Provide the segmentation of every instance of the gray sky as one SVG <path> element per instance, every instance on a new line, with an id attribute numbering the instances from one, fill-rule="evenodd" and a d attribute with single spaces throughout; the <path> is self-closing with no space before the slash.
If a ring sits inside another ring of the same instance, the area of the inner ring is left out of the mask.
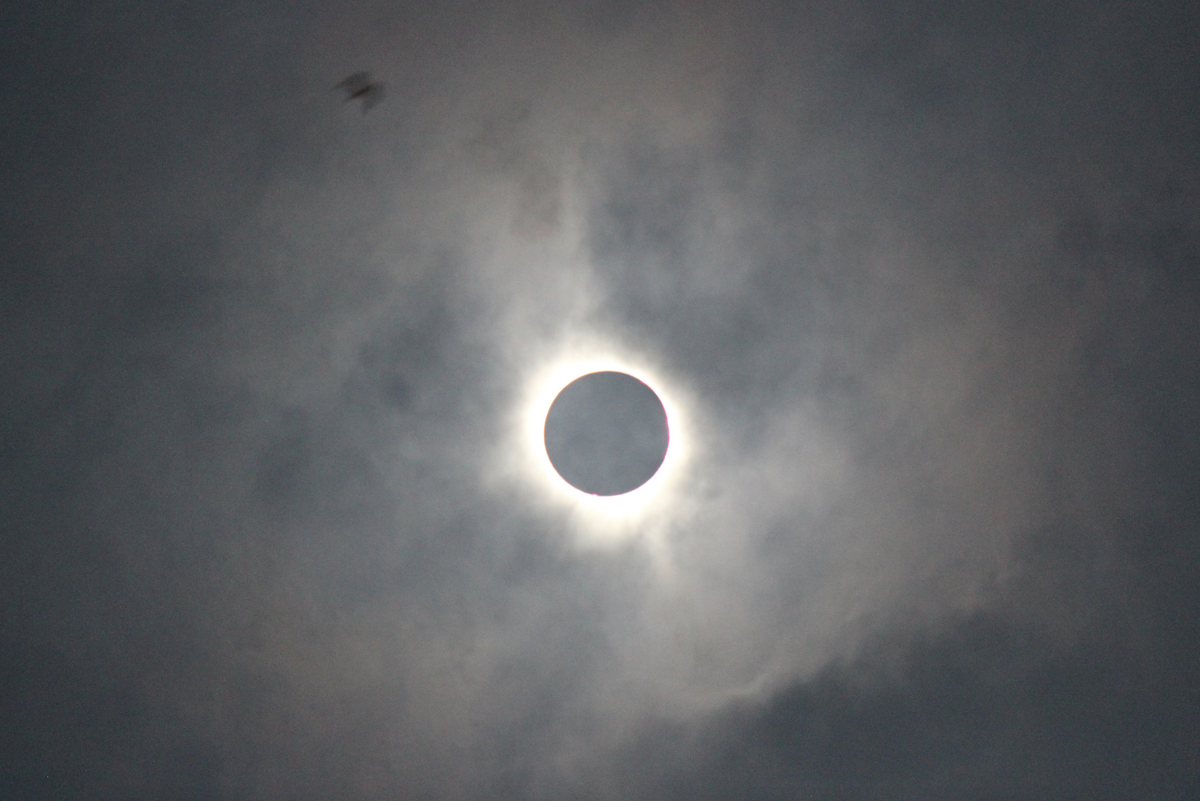
<path id="1" fill-rule="evenodd" d="M 597 3 L 48 3 L 0 10 L 0 257 L 0 796 L 24 799 L 1041 799 L 1183 797 L 1198 789 L 1198 627 L 1200 267 L 1200 20 L 1191 3 Z M 613 503 L 578 498 L 559 483 L 538 448 L 537 428 L 557 388 L 591 369 L 627 369 L 659 391 L 671 421 L 672 451 L 651 484 Z M 366 114 L 330 88 L 359 69 L 386 83 L 385 99 Z"/>

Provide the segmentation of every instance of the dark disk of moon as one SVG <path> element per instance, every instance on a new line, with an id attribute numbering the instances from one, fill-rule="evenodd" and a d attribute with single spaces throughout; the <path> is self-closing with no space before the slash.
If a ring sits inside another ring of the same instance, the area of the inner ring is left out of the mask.
<path id="1" fill-rule="evenodd" d="M 663 405 L 653 390 L 640 380 L 622 372 L 605 371 L 588 374 L 575 379 L 560 391 L 547 413 L 544 432 L 546 452 L 553 467 L 566 482 L 583 492 L 599 496 L 621 495 L 640 487 L 656 473 L 665 458 L 669 440 L 668 422 Z"/>

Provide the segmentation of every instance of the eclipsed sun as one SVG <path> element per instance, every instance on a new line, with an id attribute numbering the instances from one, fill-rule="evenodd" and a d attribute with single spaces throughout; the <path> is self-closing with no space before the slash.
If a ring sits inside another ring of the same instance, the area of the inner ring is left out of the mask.
<path id="1" fill-rule="evenodd" d="M 568 347 L 529 371 L 520 402 L 510 454 L 521 484 L 542 506 L 566 511 L 583 542 L 596 545 L 620 543 L 656 528 L 678 503 L 680 477 L 692 451 L 691 428 L 685 394 L 663 372 L 634 356 L 622 356 L 616 348 L 593 344 Z"/>

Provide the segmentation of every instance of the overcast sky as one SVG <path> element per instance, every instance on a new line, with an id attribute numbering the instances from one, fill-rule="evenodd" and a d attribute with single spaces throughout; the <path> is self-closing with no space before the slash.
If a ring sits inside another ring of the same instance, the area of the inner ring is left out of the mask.
<path id="1" fill-rule="evenodd" d="M 0 9 L 0 797 L 16 799 L 1169 799 L 1200 792 L 1200 196 L 1200 13 L 1194 3 L 813 1 L 805 2 L 51 2 Z M 550 471 L 534 434 L 557 387 L 594 368 L 630 370 L 659 391 L 670 417 L 672 445 L 661 475 L 625 502 L 580 501 Z M 369 114 L 333 86 L 361 69 L 386 86 Z"/>

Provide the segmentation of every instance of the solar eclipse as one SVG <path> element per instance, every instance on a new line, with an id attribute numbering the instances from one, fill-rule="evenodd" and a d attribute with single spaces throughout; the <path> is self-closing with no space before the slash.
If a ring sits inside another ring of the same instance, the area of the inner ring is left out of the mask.
<path id="1" fill-rule="evenodd" d="M 610 370 L 590 373 L 575 379 L 559 392 L 547 413 L 544 431 L 546 453 L 552 465 L 562 479 L 575 488 L 591 495 L 605 497 L 623 495 L 645 484 L 662 465 L 669 446 L 669 429 L 665 409 L 655 392 L 645 383 L 626 373 Z"/>

